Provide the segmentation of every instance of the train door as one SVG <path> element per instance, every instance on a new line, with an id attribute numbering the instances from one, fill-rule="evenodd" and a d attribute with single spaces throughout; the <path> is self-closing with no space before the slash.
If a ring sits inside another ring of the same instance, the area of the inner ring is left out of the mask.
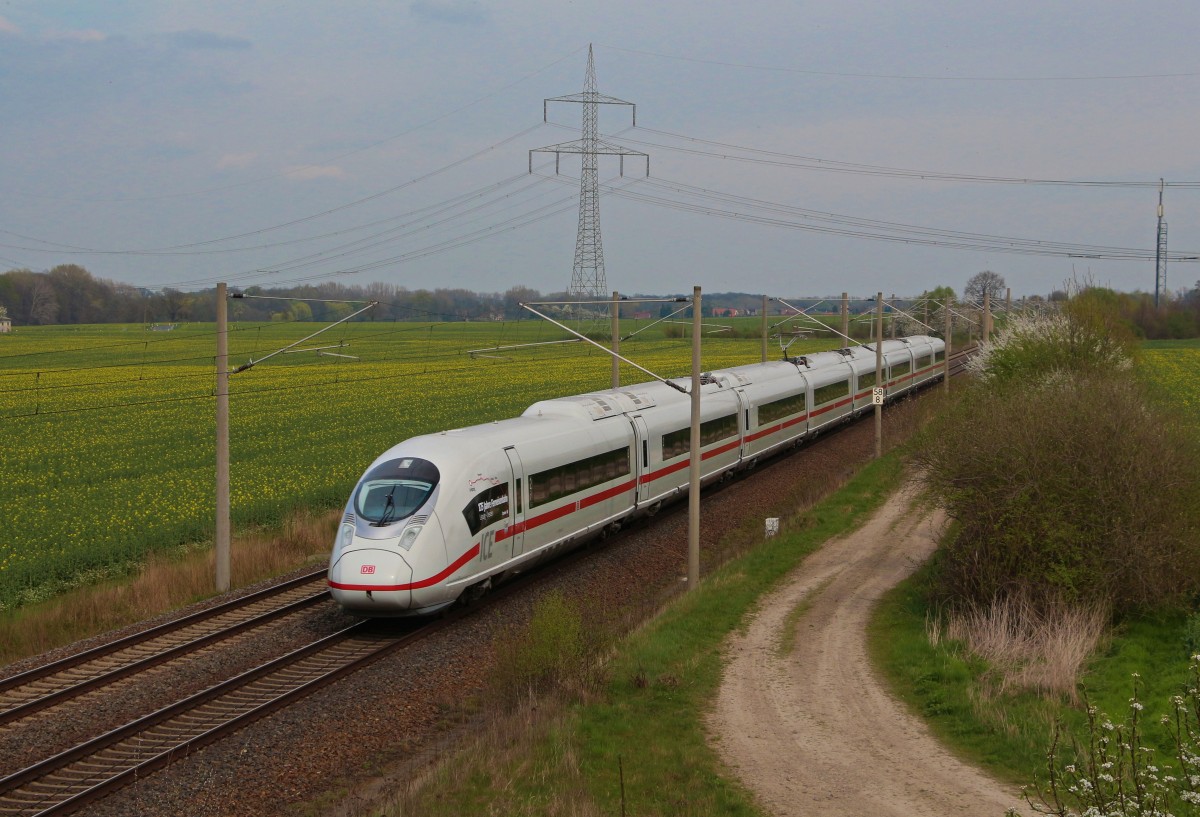
<path id="1" fill-rule="evenodd" d="M 741 418 L 739 422 L 740 430 L 739 436 L 741 442 L 739 448 L 739 459 L 746 459 L 749 455 L 749 443 L 747 439 L 749 435 L 750 425 L 750 401 L 743 388 L 734 388 L 739 404 L 739 414 Z"/>
<path id="2" fill-rule="evenodd" d="M 512 554 L 514 558 L 523 552 L 525 521 L 525 484 L 523 464 L 515 447 L 509 446 L 504 449 L 510 464 L 512 476 L 511 491 L 513 498 L 513 512 L 510 522 L 512 549 Z"/>
<path id="3" fill-rule="evenodd" d="M 639 505 L 649 499 L 651 487 L 650 483 L 649 440 L 647 425 L 642 415 L 632 415 L 631 420 L 634 429 L 636 465 L 635 469 L 636 493 L 636 500 Z"/>

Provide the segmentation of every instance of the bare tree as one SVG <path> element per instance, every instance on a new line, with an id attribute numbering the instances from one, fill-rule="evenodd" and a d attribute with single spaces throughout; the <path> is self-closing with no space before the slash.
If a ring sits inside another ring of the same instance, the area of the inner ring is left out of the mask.
<path id="1" fill-rule="evenodd" d="M 540 300 L 541 295 L 538 291 L 522 285 L 517 285 L 507 290 L 503 297 L 503 307 L 505 316 L 509 318 L 519 318 L 528 316 L 520 306 L 520 303 Z"/>
<path id="2" fill-rule="evenodd" d="M 985 293 L 989 294 L 991 299 L 995 301 L 1004 297 L 1006 290 L 1006 283 L 1004 277 L 994 271 L 984 270 L 969 278 L 964 288 L 964 298 L 970 301 L 981 301 Z"/>
<path id="3" fill-rule="evenodd" d="M 54 288 L 43 276 L 39 275 L 37 283 L 33 286 L 28 316 L 28 323 L 36 325 L 53 324 L 57 318 L 59 306 L 55 296 Z"/>

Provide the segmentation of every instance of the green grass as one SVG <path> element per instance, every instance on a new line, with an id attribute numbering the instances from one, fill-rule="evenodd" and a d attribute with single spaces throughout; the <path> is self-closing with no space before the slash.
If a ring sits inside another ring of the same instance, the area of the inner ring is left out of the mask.
<path id="1" fill-rule="evenodd" d="M 885 596 L 872 620 L 870 634 L 871 654 L 896 693 L 919 715 L 946 744 L 965 758 L 1014 783 L 1029 784 L 1042 770 L 1056 717 L 1072 730 L 1079 730 L 1086 722 L 1081 706 L 1062 700 L 1048 700 L 1037 693 L 989 693 L 987 663 L 966 653 L 960 645 L 949 642 L 932 648 L 926 634 L 927 596 L 930 566 L 926 566 Z M 1140 673 L 1143 686 L 1139 696 L 1145 707 L 1146 724 L 1153 724 L 1168 711 L 1169 696 L 1177 693 L 1186 676 L 1188 653 L 1184 639 L 1184 616 L 1130 619 L 1119 626 L 1107 646 L 1089 662 L 1081 681 L 1083 694 L 1103 712 L 1118 720 L 1125 716 L 1133 689 L 1132 673 Z M 1169 747 L 1160 740 L 1154 742 L 1163 750 Z M 1154 725 L 1147 731 L 1157 736 Z"/>
<path id="2" fill-rule="evenodd" d="M 726 775 L 701 726 L 717 694 L 722 669 L 721 648 L 727 636 L 740 626 L 761 595 L 791 572 L 806 556 L 830 538 L 858 527 L 900 483 L 902 468 L 900 457 L 892 454 L 867 466 L 842 490 L 790 522 L 782 534 L 711 573 L 696 590 L 679 597 L 659 617 L 618 644 L 609 668 L 609 679 L 595 701 L 572 706 L 542 739 L 534 739 L 529 747 L 514 743 L 515 756 L 487 773 L 456 768 L 445 773 L 446 786 L 434 786 L 437 794 L 421 800 L 411 812 L 434 816 L 474 813 L 565 814 L 561 806 L 585 793 L 589 801 L 579 814 L 621 814 L 622 771 L 626 813 L 640 815 L 759 815 L 750 795 Z"/>
<path id="3" fill-rule="evenodd" d="M 1193 338 L 1191 339 L 1155 340 L 1144 341 L 1142 344 L 1143 349 L 1152 350 L 1171 350 L 1175 349 L 1196 350 L 1200 350 L 1200 338 Z"/>

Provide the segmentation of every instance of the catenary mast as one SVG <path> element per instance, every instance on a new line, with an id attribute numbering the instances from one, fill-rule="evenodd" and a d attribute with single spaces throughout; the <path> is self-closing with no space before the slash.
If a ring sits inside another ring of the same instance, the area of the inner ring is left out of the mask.
<path id="1" fill-rule="evenodd" d="M 1164 220 L 1163 195 L 1164 181 L 1160 179 L 1159 197 L 1157 213 L 1158 219 L 1156 242 L 1156 260 L 1155 264 L 1156 276 L 1154 303 L 1157 309 L 1160 304 L 1160 297 L 1165 297 L 1167 292 L 1167 224 Z"/>

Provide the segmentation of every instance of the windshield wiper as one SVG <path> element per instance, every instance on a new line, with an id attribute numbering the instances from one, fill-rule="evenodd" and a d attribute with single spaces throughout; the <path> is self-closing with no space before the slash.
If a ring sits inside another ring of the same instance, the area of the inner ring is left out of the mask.
<path id="1" fill-rule="evenodd" d="M 390 490 L 385 499 L 385 506 L 378 522 L 374 523 L 374 526 L 381 527 L 387 525 L 390 521 L 395 512 L 395 506 L 393 496 L 397 486 L 393 485 L 392 489 Z"/>

